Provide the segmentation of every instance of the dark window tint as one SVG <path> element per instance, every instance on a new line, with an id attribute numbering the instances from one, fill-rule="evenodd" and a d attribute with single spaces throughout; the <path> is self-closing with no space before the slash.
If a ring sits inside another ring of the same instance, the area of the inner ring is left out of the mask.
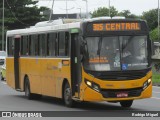
<path id="1" fill-rule="evenodd" d="M 68 48 L 69 44 L 69 33 L 67 32 L 60 32 L 58 35 L 58 39 L 59 37 L 58 42 L 58 55 L 61 56 L 68 56 L 68 52 L 69 54 L 68 50 L 69 46 Z"/>
<path id="2" fill-rule="evenodd" d="M 45 56 L 46 54 L 46 41 L 47 35 L 46 34 L 42 34 L 40 35 L 39 36 L 39 55 L 41 56 Z"/>
<path id="3" fill-rule="evenodd" d="M 13 37 L 8 37 L 7 40 L 8 40 L 7 43 L 8 44 L 7 46 L 8 48 L 7 47 L 8 55 L 9 56 L 13 56 L 14 50 L 14 42 Z"/>
<path id="4" fill-rule="evenodd" d="M 21 43 L 21 55 L 28 55 L 28 36 L 22 36 Z"/>
<path id="5" fill-rule="evenodd" d="M 65 35 L 65 56 L 69 56 L 69 45 L 70 38 L 69 34 L 70 36 L 69 32 L 66 32 Z"/>
<path id="6" fill-rule="evenodd" d="M 39 53 L 39 46 L 38 35 L 31 35 L 30 38 L 31 36 L 30 43 L 30 55 L 33 56 L 37 56 Z"/>
<path id="7" fill-rule="evenodd" d="M 50 33 L 48 34 L 47 45 L 47 56 L 55 56 L 56 54 L 56 45 L 57 33 Z"/>

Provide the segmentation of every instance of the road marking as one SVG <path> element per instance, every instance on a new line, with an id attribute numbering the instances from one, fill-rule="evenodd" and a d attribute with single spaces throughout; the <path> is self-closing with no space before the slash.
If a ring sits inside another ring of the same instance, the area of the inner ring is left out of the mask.
<path id="1" fill-rule="evenodd" d="M 155 97 L 151 97 L 151 98 L 160 100 L 160 98 Z"/>
<path id="2" fill-rule="evenodd" d="M 156 86 L 152 86 L 155 88 L 160 88 L 160 87 Z"/>
<path id="3" fill-rule="evenodd" d="M 160 92 L 152 91 L 154 93 L 160 93 Z"/>

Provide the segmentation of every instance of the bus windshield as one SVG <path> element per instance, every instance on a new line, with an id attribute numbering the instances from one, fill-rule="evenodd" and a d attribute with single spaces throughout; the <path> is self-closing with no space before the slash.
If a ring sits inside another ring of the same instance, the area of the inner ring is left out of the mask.
<path id="1" fill-rule="evenodd" d="M 97 71 L 111 71 L 130 70 L 138 70 L 145 69 L 148 67 L 148 63 L 147 44 L 147 36 L 115 36 L 113 37 L 86 37 L 84 40 L 86 44 L 84 45 L 83 50 L 84 50 L 83 55 L 84 56 L 83 63 L 84 67 L 86 70 Z"/>

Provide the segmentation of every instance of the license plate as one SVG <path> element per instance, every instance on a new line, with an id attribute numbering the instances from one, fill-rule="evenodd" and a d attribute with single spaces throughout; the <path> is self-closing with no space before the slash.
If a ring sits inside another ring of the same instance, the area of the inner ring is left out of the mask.
<path id="1" fill-rule="evenodd" d="M 128 97 L 128 93 L 126 92 L 119 92 L 121 93 L 117 93 L 117 98 L 121 98 Z"/>

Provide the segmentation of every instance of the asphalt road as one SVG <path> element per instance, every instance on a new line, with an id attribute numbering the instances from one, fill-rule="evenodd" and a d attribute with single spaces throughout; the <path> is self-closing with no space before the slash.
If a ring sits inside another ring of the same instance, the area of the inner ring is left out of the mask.
<path id="1" fill-rule="evenodd" d="M 62 100 L 54 98 L 44 96 L 41 100 L 29 100 L 25 98 L 24 93 L 25 92 L 18 92 L 9 87 L 4 81 L 0 81 L 0 111 L 88 111 L 93 110 L 97 111 L 104 110 L 107 112 L 112 111 L 152 111 L 160 111 L 160 87 L 153 87 L 153 94 L 152 98 L 139 100 L 135 100 L 131 108 L 125 109 L 127 108 L 122 108 L 119 103 L 110 103 L 106 102 L 92 103 L 78 103 L 75 108 L 69 108 L 65 107 Z"/>

